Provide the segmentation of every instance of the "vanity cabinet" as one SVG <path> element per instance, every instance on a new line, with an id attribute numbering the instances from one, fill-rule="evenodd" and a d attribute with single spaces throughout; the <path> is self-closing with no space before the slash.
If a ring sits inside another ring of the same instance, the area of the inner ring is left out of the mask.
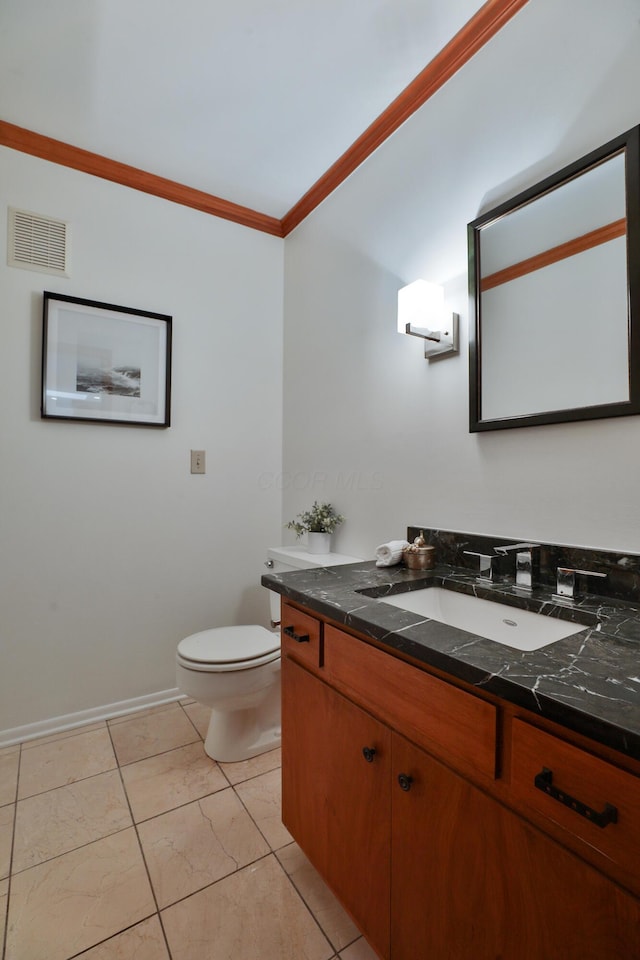
<path id="1" fill-rule="evenodd" d="M 388 787 L 391 766 L 390 729 L 333 690 L 293 661 L 284 656 L 282 666 L 282 703 L 283 755 L 288 760 L 283 765 L 283 822 L 357 924 L 365 932 L 371 945 L 382 957 L 389 955 L 389 898 L 390 894 L 389 847 L 391 800 Z M 363 750 L 371 751 L 368 762 Z"/>
<path id="2" fill-rule="evenodd" d="M 638 786 L 638 779 L 537 728 L 494 703 L 400 659 L 353 635 L 283 602 L 283 725 L 283 822 L 383 960 L 627 960 L 640 956 L 640 901 L 558 840 L 558 829 L 586 848 L 604 831 L 571 809 L 531 786 L 531 771 L 547 756 L 563 780 L 569 775 L 563 750 L 568 747 L 586 785 L 590 759 L 625 778 L 614 787 Z M 620 860 L 622 870 L 635 871 L 636 848 L 610 831 L 604 856 Z M 625 792 L 618 825 L 635 835 L 635 795 Z M 300 631 L 304 616 L 317 630 Z M 543 828 L 547 818 L 554 830 Z"/>
<path id="3" fill-rule="evenodd" d="M 521 807 L 541 815 L 569 833 L 576 851 L 597 859 L 605 869 L 615 868 L 616 876 L 636 891 L 640 882 L 640 778 L 617 767 L 516 717 L 511 724 L 511 754 L 510 775 L 512 797 Z"/>
<path id="4" fill-rule="evenodd" d="M 526 821 L 415 746 L 398 737 L 393 740 L 393 761 L 414 779 L 407 795 L 394 791 L 392 805 L 391 882 L 391 953 L 380 955 L 395 960 L 589 960 L 631 960 L 640 956 L 640 907 L 634 899 Z"/>

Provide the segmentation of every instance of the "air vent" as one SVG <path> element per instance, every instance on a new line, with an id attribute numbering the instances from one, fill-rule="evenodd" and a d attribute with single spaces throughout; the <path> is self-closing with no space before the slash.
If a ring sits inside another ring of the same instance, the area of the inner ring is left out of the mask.
<path id="1" fill-rule="evenodd" d="M 70 228 L 68 223 L 19 209 L 8 208 L 8 265 L 46 273 L 64 276 L 69 276 L 68 263 Z"/>

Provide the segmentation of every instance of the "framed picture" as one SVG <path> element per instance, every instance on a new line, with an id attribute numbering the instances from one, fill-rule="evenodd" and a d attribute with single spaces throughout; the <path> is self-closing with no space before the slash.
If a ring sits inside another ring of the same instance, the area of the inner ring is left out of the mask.
<path id="1" fill-rule="evenodd" d="M 45 292 L 43 310 L 42 398 L 41 413 L 42 419 L 62 419 L 166 427 L 170 425 L 171 316 L 73 297 Z"/>

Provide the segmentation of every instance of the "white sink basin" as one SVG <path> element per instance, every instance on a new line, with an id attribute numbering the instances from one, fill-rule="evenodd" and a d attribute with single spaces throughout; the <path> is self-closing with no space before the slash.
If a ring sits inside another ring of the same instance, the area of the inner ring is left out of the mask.
<path id="1" fill-rule="evenodd" d="M 533 651 L 585 630 L 585 625 L 573 623 L 518 608 L 433 586 L 418 590 L 381 598 L 382 602 L 469 632 L 521 651 Z"/>

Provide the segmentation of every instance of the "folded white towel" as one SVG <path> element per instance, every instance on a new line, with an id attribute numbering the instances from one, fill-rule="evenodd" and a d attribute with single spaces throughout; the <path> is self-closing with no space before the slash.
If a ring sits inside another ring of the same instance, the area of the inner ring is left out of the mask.
<path id="1" fill-rule="evenodd" d="M 376 566 L 383 567 L 394 565 L 399 563 L 402 558 L 402 553 L 405 548 L 409 546 L 408 540 L 394 540 L 377 547 L 375 552 L 376 560 Z"/>

